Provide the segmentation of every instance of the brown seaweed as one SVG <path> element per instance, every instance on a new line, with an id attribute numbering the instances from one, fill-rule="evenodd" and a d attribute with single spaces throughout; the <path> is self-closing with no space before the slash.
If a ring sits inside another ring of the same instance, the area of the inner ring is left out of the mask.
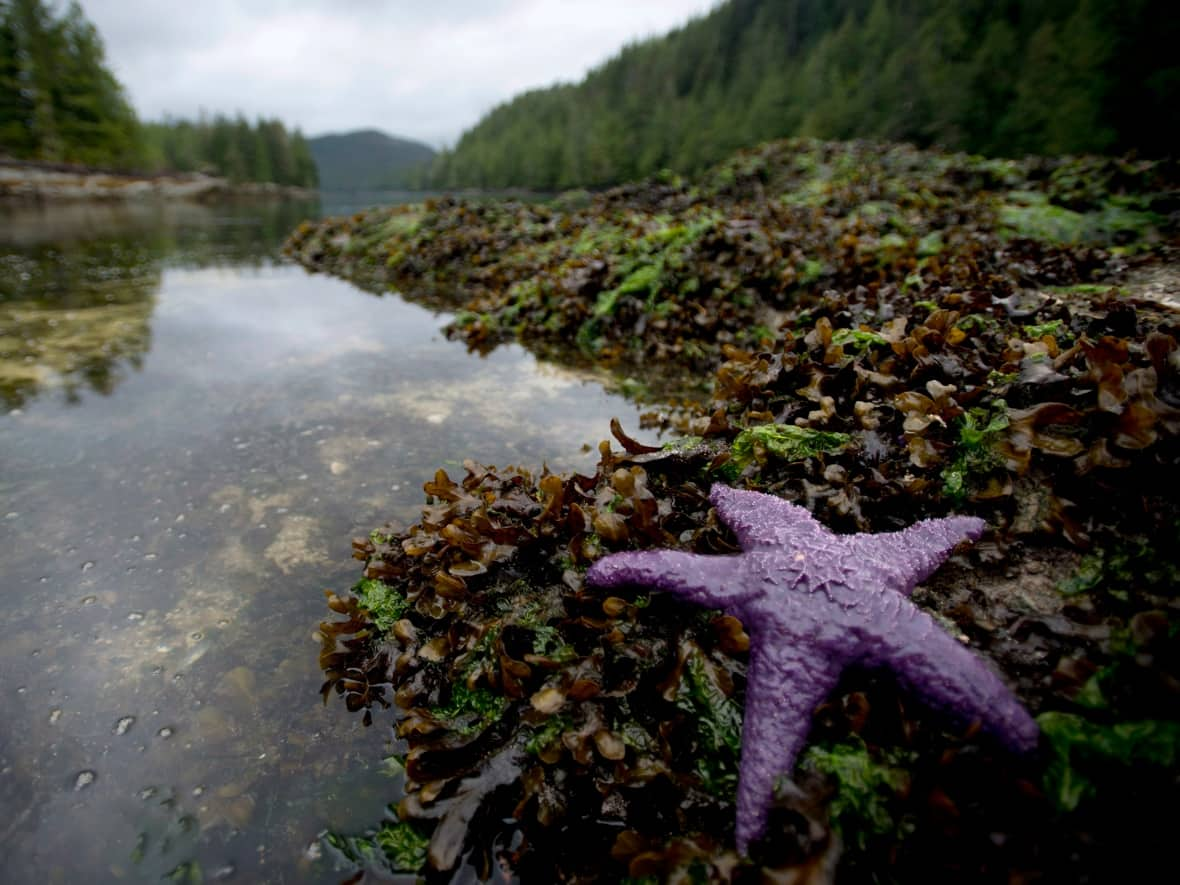
<path id="1" fill-rule="evenodd" d="M 1170 307 L 1121 294 L 1119 283 L 1136 267 L 1171 266 L 1173 247 L 1156 239 L 1144 250 L 1041 242 L 1002 229 L 990 163 L 887 146 L 782 143 L 742 154 L 745 165 L 693 184 L 622 188 L 599 196 L 589 209 L 441 201 L 427 206 L 410 235 L 400 229 L 351 254 L 343 245 L 398 213 L 377 214 L 300 231 L 291 246 L 312 263 L 338 270 L 376 255 L 379 280 L 467 300 L 453 331 L 480 348 L 517 332 L 552 341 L 578 336 L 588 356 L 623 366 L 634 360 L 711 371 L 712 399 L 657 407 L 647 421 L 683 437 L 663 447 L 640 445 L 615 421 L 591 476 L 465 464 L 463 477 L 435 474 L 417 524 L 356 541 L 366 580 L 380 582 L 400 605 L 379 630 L 365 593 L 328 598 L 339 618 L 322 625 L 325 693 L 368 715 L 386 705 L 409 752 L 403 816 L 435 825 L 427 874 L 447 878 L 466 860 L 484 878 L 493 864 L 523 880 L 777 876 L 805 882 L 887 875 L 901 881 L 934 869 L 964 879 L 1084 877 L 1125 864 L 1125 844 L 1149 858 L 1166 844 L 1164 829 L 1135 791 L 1165 805 L 1175 801 L 1175 761 L 1153 750 L 1180 719 L 1174 556 L 1180 513 L 1169 489 L 1180 455 L 1180 323 Z M 663 547 L 716 555 L 737 549 L 708 506 L 708 489 L 721 480 L 799 502 L 836 531 L 884 531 L 952 511 L 982 516 L 990 528 L 965 567 L 950 568 L 919 598 L 996 664 L 1051 733 L 1052 759 L 1017 762 L 909 706 L 888 678 L 853 673 L 815 716 L 812 752 L 783 786 L 767 837 L 742 859 L 732 849 L 732 787 L 748 640 L 740 622 L 656 595 L 598 595 L 582 585 L 585 568 L 606 551 Z M 1033 161 L 1006 169 L 1032 190 L 1055 186 Z M 856 174 L 808 178 L 801 155 Z M 1167 187 L 1167 164 L 1145 164 L 1143 186 Z M 1084 797 L 1063 790 L 1069 776 L 1090 785 Z"/>

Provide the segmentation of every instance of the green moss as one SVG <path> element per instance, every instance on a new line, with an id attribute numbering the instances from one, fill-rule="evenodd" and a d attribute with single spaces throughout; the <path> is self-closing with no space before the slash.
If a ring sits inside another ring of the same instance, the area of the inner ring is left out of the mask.
<path id="1" fill-rule="evenodd" d="M 906 789 L 909 779 L 906 769 L 909 761 L 902 753 L 882 754 L 879 760 L 874 758 L 863 743 L 859 742 L 848 744 L 841 744 L 830 747 L 809 747 L 803 758 L 803 764 L 831 778 L 837 790 L 831 801 L 830 814 L 835 827 L 846 841 L 863 850 L 872 837 L 901 838 L 911 829 L 911 821 L 897 818 L 893 805 L 897 795 Z"/>
<path id="2" fill-rule="evenodd" d="M 409 608 L 409 604 L 404 595 L 392 587 L 379 580 L 365 578 L 352 588 L 352 592 L 358 597 L 361 607 L 368 611 L 373 623 L 384 633 L 388 633 L 397 621 L 401 619 Z"/>
<path id="3" fill-rule="evenodd" d="M 791 425 L 768 424 L 748 428 L 739 433 L 732 446 L 732 459 L 740 469 L 757 460 L 757 453 L 761 451 L 785 461 L 795 461 L 825 453 L 834 453 L 843 450 L 849 443 L 851 438 L 845 433 L 820 431 Z"/>
<path id="4" fill-rule="evenodd" d="M 1086 799 L 1097 795 L 1094 780 L 1100 769 L 1111 765 L 1128 770 L 1134 768 L 1141 773 L 1144 766 L 1174 770 L 1180 753 L 1180 722 L 1155 720 L 1123 722 L 1110 725 L 1100 724 L 1078 715 L 1055 711 L 1038 715 L 1037 722 L 1052 747 L 1053 757 L 1044 774 L 1044 785 L 1047 794 L 1060 811 L 1073 811 Z"/>

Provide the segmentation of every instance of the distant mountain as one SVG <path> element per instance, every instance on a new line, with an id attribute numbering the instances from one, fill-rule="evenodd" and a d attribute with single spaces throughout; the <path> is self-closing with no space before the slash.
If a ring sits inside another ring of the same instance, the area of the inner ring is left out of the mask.
<path id="1" fill-rule="evenodd" d="M 426 144 L 396 137 L 372 129 L 340 134 L 330 134 L 309 138 L 308 143 L 319 172 L 320 187 L 325 190 L 361 190 L 404 187 L 413 183 L 410 173 L 434 159 L 435 151 Z"/>

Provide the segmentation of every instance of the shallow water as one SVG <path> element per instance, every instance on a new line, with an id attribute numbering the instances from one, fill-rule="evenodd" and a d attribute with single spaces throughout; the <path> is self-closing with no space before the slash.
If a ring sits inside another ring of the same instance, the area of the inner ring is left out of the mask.
<path id="1" fill-rule="evenodd" d="M 423 499 L 421 484 L 441 465 L 459 477 L 461 460 L 587 468 L 613 414 L 634 431 L 637 407 L 566 371 L 544 365 L 514 346 L 478 358 L 438 334 L 444 318 L 392 296 L 379 298 L 275 260 L 283 234 L 315 207 L 220 209 L 188 206 L 130 210 L 87 206 L 10 214 L 0 218 L 0 832 L 5 882 L 154 881 L 171 872 L 190 881 L 340 881 L 312 846 L 322 830 L 357 831 L 378 820 L 399 786 L 378 772 L 390 736 L 386 727 L 365 728 L 338 703 L 321 704 L 314 629 L 324 615 L 323 589 L 345 590 L 359 575 L 348 541 L 385 521 L 410 523 Z"/>

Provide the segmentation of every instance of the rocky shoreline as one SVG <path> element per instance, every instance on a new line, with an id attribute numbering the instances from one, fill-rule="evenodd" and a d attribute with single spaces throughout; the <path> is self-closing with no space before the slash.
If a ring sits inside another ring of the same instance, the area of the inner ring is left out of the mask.
<path id="1" fill-rule="evenodd" d="M 142 175 L 58 164 L 39 164 L 0 158 L 0 205 L 76 202 L 114 202 L 156 200 L 176 200 L 202 202 L 261 199 L 311 199 L 317 196 L 317 190 L 266 183 L 246 182 L 233 183 L 224 178 L 202 174 Z"/>
<path id="2" fill-rule="evenodd" d="M 380 527 L 353 545 L 365 571 L 351 591 L 328 598 L 336 617 L 321 624 L 324 689 L 370 719 L 389 709 L 407 775 L 398 819 L 326 841 L 344 867 L 423 872 L 431 880 L 498 869 L 523 880 L 653 879 L 908 881 L 937 877 L 968 881 L 1096 881 L 1161 862 L 1170 848 L 1169 828 L 1153 809 L 1176 803 L 1180 781 L 1180 601 L 1173 545 L 1180 540 L 1180 506 L 1166 489 L 1180 462 L 1180 198 L 1176 164 L 1128 159 L 990 160 L 889 145 L 792 140 L 745 151 L 693 182 L 671 176 L 539 206 L 443 199 L 302 225 L 286 251 L 303 264 L 454 313 L 447 332 L 481 351 L 513 339 L 550 357 L 605 367 L 623 388 L 654 403 L 647 420 L 676 437 L 662 448 L 638 445 L 616 421 L 592 476 L 465 463 L 463 476 L 437 472 L 416 525 Z M 1037 754 L 1013 758 L 976 730 L 913 704 L 892 680 L 870 671 L 849 676 L 814 714 L 809 747 L 792 777 L 783 777 L 767 835 L 742 856 L 734 849 L 733 800 L 750 639 L 737 619 L 633 588 L 608 596 L 587 585 L 586 569 L 609 552 L 667 548 L 704 556 L 736 552 L 736 541 L 709 506 L 709 487 L 718 482 L 784 497 L 837 533 L 882 532 L 953 513 L 984 519 L 986 534 L 913 595 L 958 639 L 989 659 L 1035 717 L 1043 737 Z"/>

